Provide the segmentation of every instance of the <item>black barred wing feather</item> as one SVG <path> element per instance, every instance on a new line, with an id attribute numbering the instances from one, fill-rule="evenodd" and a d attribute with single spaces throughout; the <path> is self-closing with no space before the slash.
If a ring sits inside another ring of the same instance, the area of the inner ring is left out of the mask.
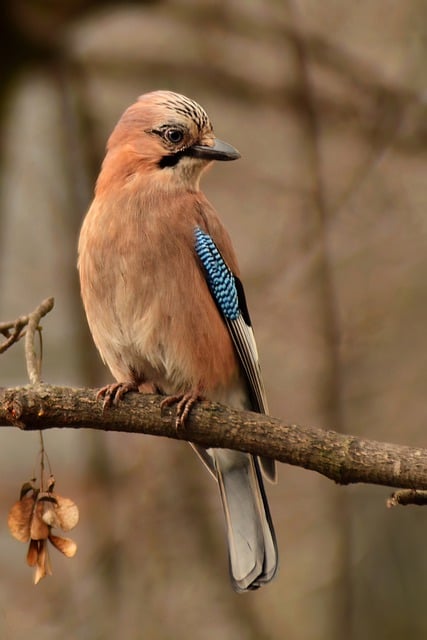
<path id="1" fill-rule="evenodd" d="M 212 296 L 226 324 L 233 342 L 247 380 L 251 403 L 253 410 L 260 413 L 268 413 L 267 401 L 261 374 L 256 344 L 247 307 L 243 286 L 239 279 L 234 275 L 225 262 L 215 243 L 209 235 L 197 226 L 195 230 L 195 249 L 203 268 L 208 286 Z M 263 471 L 270 480 L 275 480 L 275 465 L 273 460 L 267 459 L 261 459 Z"/>

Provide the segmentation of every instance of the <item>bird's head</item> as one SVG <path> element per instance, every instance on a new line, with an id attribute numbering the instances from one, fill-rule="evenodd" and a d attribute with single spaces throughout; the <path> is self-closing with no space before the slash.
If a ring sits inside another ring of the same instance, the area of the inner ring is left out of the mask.
<path id="1" fill-rule="evenodd" d="M 215 137 L 209 117 L 201 106 L 187 97 L 168 91 L 156 91 L 143 95 L 125 111 L 109 139 L 103 172 L 108 174 L 109 179 L 116 179 L 129 182 L 139 177 L 160 188 L 181 188 L 197 190 L 201 173 L 206 169 L 213 160 L 233 160 L 240 157 L 239 152 L 233 147 Z"/>

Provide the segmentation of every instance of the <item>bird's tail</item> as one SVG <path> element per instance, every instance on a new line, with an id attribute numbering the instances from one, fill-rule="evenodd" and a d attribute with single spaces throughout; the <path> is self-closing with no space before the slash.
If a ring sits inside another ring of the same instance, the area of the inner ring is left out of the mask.
<path id="1" fill-rule="evenodd" d="M 258 588 L 272 579 L 276 573 L 278 562 L 276 541 L 258 460 L 249 454 L 223 449 L 214 449 L 212 453 L 226 519 L 230 569 L 234 589 L 239 592 Z"/>

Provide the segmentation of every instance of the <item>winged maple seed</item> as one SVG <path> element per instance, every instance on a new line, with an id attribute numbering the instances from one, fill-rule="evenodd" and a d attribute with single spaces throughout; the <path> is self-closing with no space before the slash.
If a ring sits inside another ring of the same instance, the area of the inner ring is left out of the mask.
<path id="1" fill-rule="evenodd" d="M 52 572 L 47 543 L 48 541 L 68 558 L 73 557 L 77 550 L 77 545 L 72 539 L 52 534 L 53 528 L 67 532 L 77 525 L 79 517 L 78 507 L 71 499 L 58 495 L 54 490 L 54 480 L 51 475 L 47 491 L 42 491 L 33 480 L 24 484 L 21 489 L 20 498 L 12 507 L 8 516 L 8 524 L 11 534 L 18 540 L 25 543 L 29 542 L 29 546 L 26 559 L 28 565 L 35 568 L 34 581 L 36 585 L 45 575 L 52 575 Z"/>

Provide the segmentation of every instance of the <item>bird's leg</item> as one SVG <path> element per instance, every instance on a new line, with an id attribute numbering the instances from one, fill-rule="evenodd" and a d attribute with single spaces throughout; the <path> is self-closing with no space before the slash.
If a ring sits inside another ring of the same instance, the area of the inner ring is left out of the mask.
<path id="1" fill-rule="evenodd" d="M 172 395 L 165 398 L 161 403 L 161 409 L 166 406 L 170 406 L 177 403 L 176 412 L 176 417 L 175 424 L 177 429 L 185 426 L 185 423 L 191 409 L 195 403 L 202 399 L 202 396 L 199 389 L 195 389 L 190 392 Z"/>
<path id="2" fill-rule="evenodd" d="M 140 393 L 147 394 L 159 394 L 159 390 L 157 386 L 154 383 L 150 382 L 143 382 L 139 384 L 138 384 L 137 388 Z"/>
<path id="3" fill-rule="evenodd" d="M 134 382 L 118 382 L 114 383 L 111 383 L 103 387 L 97 392 L 96 399 L 103 399 L 103 409 L 110 408 L 112 405 L 117 406 L 125 395 L 129 392 L 134 391 L 138 391 L 138 385 Z"/>

